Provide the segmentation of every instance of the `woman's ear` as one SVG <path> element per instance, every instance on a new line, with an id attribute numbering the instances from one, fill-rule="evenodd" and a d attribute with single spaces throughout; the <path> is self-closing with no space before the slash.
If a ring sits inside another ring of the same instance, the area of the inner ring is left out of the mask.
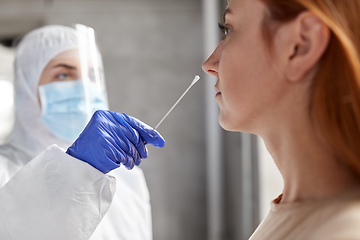
<path id="1" fill-rule="evenodd" d="M 287 61 L 285 74 L 287 79 L 291 81 L 299 81 L 303 79 L 310 70 L 314 68 L 326 50 L 330 40 L 330 30 L 327 25 L 322 22 L 320 18 L 308 11 L 305 11 L 298 16 L 287 28 L 290 34 L 287 43 L 287 53 L 288 57 Z"/>

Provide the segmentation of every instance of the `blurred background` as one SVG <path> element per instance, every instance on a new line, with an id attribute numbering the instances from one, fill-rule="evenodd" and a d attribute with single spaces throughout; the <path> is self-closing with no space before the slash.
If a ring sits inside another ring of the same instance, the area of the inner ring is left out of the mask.
<path id="1" fill-rule="evenodd" d="M 197 83 L 158 129 L 167 142 L 163 149 L 149 147 L 150 156 L 141 165 L 146 177 L 151 196 L 154 240 L 197 240 L 201 239 L 218 240 L 247 239 L 268 212 L 271 200 L 281 193 L 283 183 L 278 172 L 261 139 L 248 134 L 224 132 L 218 125 L 214 86 L 216 79 L 205 75 L 201 68 L 202 63 L 212 52 L 222 37 L 217 25 L 226 6 L 226 0 L 50 0 L 0 0 L 0 142 L 4 143 L 13 126 L 13 94 L 12 89 L 14 49 L 23 35 L 36 28 L 49 24 L 72 25 L 79 22 L 95 29 L 98 42 L 103 58 L 110 110 L 127 113 L 138 118 L 152 126 L 156 125 L 163 116 L 189 85 L 196 74 L 200 75 L 202 79 Z"/>

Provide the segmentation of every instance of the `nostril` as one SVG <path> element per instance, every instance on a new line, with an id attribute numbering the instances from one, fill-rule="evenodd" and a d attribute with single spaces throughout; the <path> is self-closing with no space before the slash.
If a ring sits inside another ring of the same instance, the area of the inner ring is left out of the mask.
<path id="1" fill-rule="evenodd" d="M 210 57 L 207 61 L 206 60 L 202 66 L 203 71 L 208 74 L 212 75 L 217 76 L 217 65 L 213 63 L 215 62 L 209 61 Z"/>

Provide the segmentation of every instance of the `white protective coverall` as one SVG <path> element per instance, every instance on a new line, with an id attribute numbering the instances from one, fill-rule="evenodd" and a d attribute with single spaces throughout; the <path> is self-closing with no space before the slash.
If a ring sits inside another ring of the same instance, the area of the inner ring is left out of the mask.
<path id="1" fill-rule="evenodd" d="M 36 30 L 25 36 L 18 46 L 15 61 L 15 77 L 14 84 L 16 108 L 14 129 L 7 144 L 0 146 L 0 240 L 37 240 L 41 239 L 62 240 L 81 240 L 85 239 L 98 240 L 143 240 L 152 239 L 151 214 L 149 195 L 142 169 L 136 167 L 130 171 L 123 166 L 112 171 L 110 176 L 102 173 L 88 164 L 72 157 L 64 152 L 71 143 L 56 138 L 45 126 L 42 122 L 37 90 L 39 79 L 43 70 L 50 60 L 60 53 L 77 47 L 77 42 L 75 30 L 69 27 L 61 26 L 47 26 Z"/>

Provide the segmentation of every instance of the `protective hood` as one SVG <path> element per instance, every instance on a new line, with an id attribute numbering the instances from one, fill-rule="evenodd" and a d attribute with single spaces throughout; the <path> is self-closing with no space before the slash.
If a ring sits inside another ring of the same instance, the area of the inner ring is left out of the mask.
<path id="1" fill-rule="evenodd" d="M 62 52 L 72 49 L 77 48 L 77 37 L 75 29 L 64 26 L 50 25 L 35 30 L 27 34 L 21 41 L 17 48 L 16 52 L 14 69 L 15 73 L 14 78 L 15 106 L 15 120 L 14 129 L 10 137 L 7 146 L 0 147 L 0 154 L 10 146 L 10 150 L 20 152 L 26 155 L 29 160 L 37 155 L 47 147 L 52 144 L 56 144 L 61 147 L 66 149 L 71 143 L 63 140 L 56 137 L 46 128 L 41 119 L 41 108 L 39 103 L 38 90 L 38 86 L 39 80 L 44 69 L 53 58 Z"/>

